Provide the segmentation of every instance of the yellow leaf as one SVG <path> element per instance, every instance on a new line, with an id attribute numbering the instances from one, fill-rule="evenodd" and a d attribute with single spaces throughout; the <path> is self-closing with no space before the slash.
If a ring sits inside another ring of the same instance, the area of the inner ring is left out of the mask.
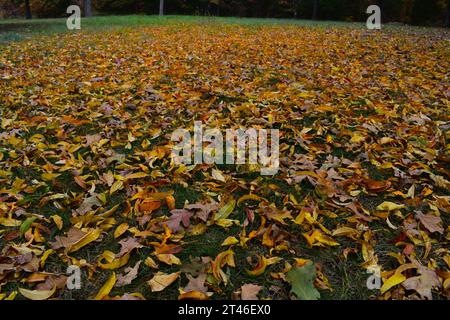
<path id="1" fill-rule="evenodd" d="M 101 230 L 99 229 L 94 229 L 89 232 L 82 238 L 75 243 L 68 249 L 68 253 L 71 253 L 76 251 L 80 249 L 90 243 L 98 239 L 101 233 Z"/>
<path id="2" fill-rule="evenodd" d="M 384 282 L 382 287 L 381 288 L 381 294 L 383 294 L 387 291 L 394 286 L 399 284 L 406 280 L 406 277 L 402 274 L 398 272 L 396 272 L 396 273 Z"/>
<path id="3" fill-rule="evenodd" d="M 446 290 L 450 289 L 450 278 L 448 278 L 444 281 L 443 285 L 443 288 Z"/>
<path id="4" fill-rule="evenodd" d="M 378 205 L 376 209 L 380 211 L 391 211 L 398 210 L 405 207 L 405 205 L 400 205 L 392 202 L 386 201 Z"/>
<path id="5" fill-rule="evenodd" d="M 152 292 L 158 292 L 162 291 L 176 280 L 177 280 L 181 273 L 182 272 L 177 272 L 170 274 L 166 274 L 162 272 L 158 272 L 152 279 L 147 282 L 148 283 L 150 287 Z"/>
<path id="6" fill-rule="evenodd" d="M 227 264 L 231 267 L 235 267 L 234 252 L 230 249 L 227 250 L 218 254 L 214 261 L 212 261 L 212 269 L 213 275 L 217 280 L 226 282 L 227 284 L 227 275 L 223 272 L 222 267 L 223 267 Z"/>
<path id="7" fill-rule="evenodd" d="M 4 129 L 10 125 L 12 122 L 13 124 L 14 119 L 3 118 L 1 124 L 2 129 Z"/>
<path id="8" fill-rule="evenodd" d="M 63 227 L 63 222 L 62 218 L 58 215 L 53 215 L 50 217 L 56 225 L 59 230 L 61 230 Z"/>
<path id="9" fill-rule="evenodd" d="M 100 214 L 97 216 L 100 216 L 104 218 L 106 218 L 113 214 L 119 207 L 121 205 L 117 204 L 119 205 L 116 205 L 109 210 L 107 210 L 107 211 Z"/>
<path id="10" fill-rule="evenodd" d="M 10 218 L 0 218 L 0 224 L 6 227 L 16 227 L 21 225 L 23 223 L 19 220 L 18 220 Z"/>
<path id="11" fill-rule="evenodd" d="M 239 220 L 223 219 L 219 219 L 216 223 L 217 225 L 226 228 L 230 227 L 234 224 L 239 225 Z"/>
<path id="12" fill-rule="evenodd" d="M 60 174 L 50 173 L 43 173 L 41 176 L 42 179 L 46 181 L 51 181 L 58 177 L 59 175 L 60 177 Z"/>
<path id="13" fill-rule="evenodd" d="M 12 291 L 8 297 L 4 298 L 4 300 L 9 301 L 14 300 L 18 293 L 17 291 L 13 291 L 13 293 Z"/>
<path id="14" fill-rule="evenodd" d="M 254 276 L 258 276 L 264 273 L 267 266 L 267 260 L 262 256 L 261 256 L 257 259 L 259 259 L 257 266 L 252 270 L 246 270 L 248 275 Z"/>
<path id="15" fill-rule="evenodd" d="M 18 288 L 19 292 L 25 297 L 31 300 L 45 300 L 49 298 L 54 294 L 56 290 L 56 286 L 54 286 L 52 290 L 31 290 L 20 288 Z"/>
<path id="16" fill-rule="evenodd" d="M 110 195 L 119 190 L 123 188 L 123 181 L 116 181 L 111 187 L 110 191 Z"/>
<path id="17" fill-rule="evenodd" d="M 117 269 L 127 264 L 130 257 L 130 253 L 128 253 L 122 257 L 118 259 L 113 259 L 113 260 L 109 262 L 104 264 L 99 261 L 98 264 L 102 269 L 106 269 L 110 270 Z"/>
<path id="18" fill-rule="evenodd" d="M 128 230 L 129 225 L 127 223 L 123 223 L 117 227 L 114 233 L 114 238 L 118 238 L 119 237 Z"/>
<path id="19" fill-rule="evenodd" d="M 181 265 L 181 262 L 179 258 L 172 254 L 156 254 L 157 259 L 166 264 L 171 265 Z"/>
<path id="20" fill-rule="evenodd" d="M 46 250 L 43 254 L 41 258 L 40 263 L 41 268 L 43 268 L 47 259 L 54 251 L 53 249 L 50 249 Z"/>
<path id="21" fill-rule="evenodd" d="M 390 143 L 396 141 L 392 138 L 388 137 L 384 137 L 380 139 L 380 144 L 382 145 Z"/>
<path id="22" fill-rule="evenodd" d="M 230 236 L 225 239 L 221 245 L 222 246 L 226 246 L 233 245 L 239 243 L 239 240 L 236 238 L 232 236 Z"/>
<path id="23" fill-rule="evenodd" d="M 310 234 L 304 233 L 303 235 L 307 241 L 310 246 L 322 246 L 326 245 L 331 246 L 337 246 L 340 244 L 330 237 L 324 234 L 319 230 L 315 230 Z"/>
<path id="24" fill-rule="evenodd" d="M 311 262 L 311 260 L 310 259 L 298 258 L 294 258 L 295 262 L 297 267 L 301 267 L 305 265 L 309 262 Z"/>
<path id="25" fill-rule="evenodd" d="M 254 194 L 248 194 L 243 196 L 238 199 L 237 204 L 238 205 L 244 201 L 249 200 L 261 201 L 264 200 L 264 199 Z"/>
<path id="26" fill-rule="evenodd" d="M 342 227 L 333 231 L 332 235 L 335 236 L 346 236 L 354 239 L 357 238 L 358 234 L 358 231 L 355 229 L 348 227 Z"/>
<path id="27" fill-rule="evenodd" d="M 94 299 L 95 300 L 101 300 L 108 295 L 114 286 L 116 282 L 116 276 L 114 272 L 113 272 L 111 276 L 102 287 L 99 291 Z"/>
<path id="28" fill-rule="evenodd" d="M 142 178 L 147 177 L 148 175 L 147 173 L 141 172 L 136 172 L 138 173 L 134 173 L 127 176 L 124 178 L 127 180 Z"/>
<path id="29" fill-rule="evenodd" d="M 151 257 L 147 257 L 144 262 L 147 266 L 154 269 L 158 269 L 158 265 L 156 263 Z"/>
<path id="30" fill-rule="evenodd" d="M 352 143 L 359 143 L 365 141 L 366 137 L 360 132 L 357 131 L 353 132 L 350 141 Z"/>
<path id="31" fill-rule="evenodd" d="M 190 231 L 189 234 L 194 235 L 192 236 L 197 236 L 203 234 L 207 231 L 207 227 L 204 223 L 200 223 L 198 224 L 193 226 Z"/>
<path id="32" fill-rule="evenodd" d="M 140 192 L 139 192 L 132 197 L 131 200 L 142 199 L 149 198 L 156 201 L 161 201 L 165 199 L 166 197 L 174 194 L 174 190 L 170 190 L 166 192 L 159 192 L 149 193 L 149 192 L 145 190 Z"/>

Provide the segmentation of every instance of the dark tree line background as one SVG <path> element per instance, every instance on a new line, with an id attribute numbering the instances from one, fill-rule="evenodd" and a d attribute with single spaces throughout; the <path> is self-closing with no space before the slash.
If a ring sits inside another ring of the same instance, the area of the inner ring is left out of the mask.
<path id="1" fill-rule="evenodd" d="M 204 15 L 250 17 L 309 19 L 346 21 L 363 21 L 367 19 L 366 9 L 371 4 L 376 4 L 380 6 L 382 11 L 382 18 L 384 22 L 396 22 L 420 25 L 444 25 L 448 27 L 450 22 L 450 0 L 0 0 L 0 12 L 3 17 L 17 16 L 30 17 L 56 17 L 65 16 L 66 8 L 71 4 L 78 4 L 84 8 L 85 15 L 89 16 L 93 12 L 97 14 L 157 14 Z"/>

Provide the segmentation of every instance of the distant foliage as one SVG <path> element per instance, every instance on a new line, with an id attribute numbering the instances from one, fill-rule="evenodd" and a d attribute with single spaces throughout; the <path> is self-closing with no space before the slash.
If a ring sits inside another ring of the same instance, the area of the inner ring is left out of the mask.
<path id="1" fill-rule="evenodd" d="M 425 25 L 441 25 L 449 13 L 449 0 L 319 0 L 318 19 L 325 20 L 358 21 L 364 21 L 367 17 L 365 12 L 367 7 L 372 4 L 378 4 L 382 8 L 383 20 L 387 22 L 396 22 Z M 253 17 L 293 18 L 311 19 L 315 0 L 165 0 L 165 13 L 170 14 L 195 15 L 211 15 Z M 93 11 L 99 14 L 157 14 L 159 9 L 159 0 L 92 0 Z M 69 4 L 78 4 L 82 6 L 83 0 L 30 0 L 32 12 L 35 17 L 57 17 L 65 15 L 65 10 Z M 24 0 L 0 0 L 0 16 L 8 17 L 15 16 L 23 16 L 24 8 Z"/>
<path id="2" fill-rule="evenodd" d="M 34 0 L 30 0 L 31 8 L 32 12 L 37 16 L 42 17 L 58 17 L 65 16 L 67 7 L 75 1 L 67 0 L 40 0 L 38 1 Z"/>
<path id="3" fill-rule="evenodd" d="M 30 0 L 31 10 L 34 18 L 42 18 L 59 17 L 66 16 L 66 10 L 69 5 L 74 4 L 81 4 L 82 0 L 78 1 L 68 0 Z M 0 0 L 0 16 L 7 17 L 23 17 L 25 10 L 25 1 L 21 0 Z"/>

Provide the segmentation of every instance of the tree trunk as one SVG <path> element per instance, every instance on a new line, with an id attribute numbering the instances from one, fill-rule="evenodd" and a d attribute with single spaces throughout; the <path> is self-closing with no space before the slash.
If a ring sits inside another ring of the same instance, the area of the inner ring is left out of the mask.
<path id="1" fill-rule="evenodd" d="M 164 0 L 160 0 L 159 13 L 160 16 L 163 16 L 164 14 Z"/>
<path id="2" fill-rule="evenodd" d="M 30 2 L 29 0 L 25 0 L 25 15 L 26 19 L 32 19 L 31 9 L 30 6 Z"/>
<path id="3" fill-rule="evenodd" d="M 319 8 L 319 0 L 314 0 L 313 13 L 312 18 L 313 20 L 317 20 L 318 16 Z"/>
<path id="4" fill-rule="evenodd" d="M 299 13 L 300 0 L 293 0 L 293 4 L 294 18 L 297 19 L 298 19 Z"/>
<path id="5" fill-rule="evenodd" d="M 92 5 L 91 0 L 84 0 L 84 13 L 85 17 L 91 17 L 92 15 Z"/>
<path id="6" fill-rule="evenodd" d="M 450 0 L 448 1 L 447 12 L 445 22 L 445 27 L 448 27 L 446 28 L 450 27 Z"/>

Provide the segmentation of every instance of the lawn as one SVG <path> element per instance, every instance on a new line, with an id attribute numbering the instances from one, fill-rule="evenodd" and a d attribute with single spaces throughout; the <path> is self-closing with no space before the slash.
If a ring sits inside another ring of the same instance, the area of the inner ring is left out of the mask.
<path id="1" fill-rule="evenodd" d="M 83 19 L 81 31 L 67 31 L 64 19 L 0 21 L 0 299 L 208 299 L 431 299 L 448 299 L 450 284 L 450 202 L 449 107 L 450 33 L 446 30 L 389 25 L 381 31 L 366 30 L 364 24 L 265 19 L 124 16 Z M 222 130 L 242 128 L 274 128 L 280 131 L 280 169 L 274 176 L 261 176 L 258 165 L 175 165 L 171 158 L 171 133 L 180 128 L 192 128 L 196 120 L 205 126 Z M 81 269 L 81 289 L 67 288 L 67 267 L 75 265 Z M 377 276 L 379 269 L 380 287 L 367 286 Z"/>

